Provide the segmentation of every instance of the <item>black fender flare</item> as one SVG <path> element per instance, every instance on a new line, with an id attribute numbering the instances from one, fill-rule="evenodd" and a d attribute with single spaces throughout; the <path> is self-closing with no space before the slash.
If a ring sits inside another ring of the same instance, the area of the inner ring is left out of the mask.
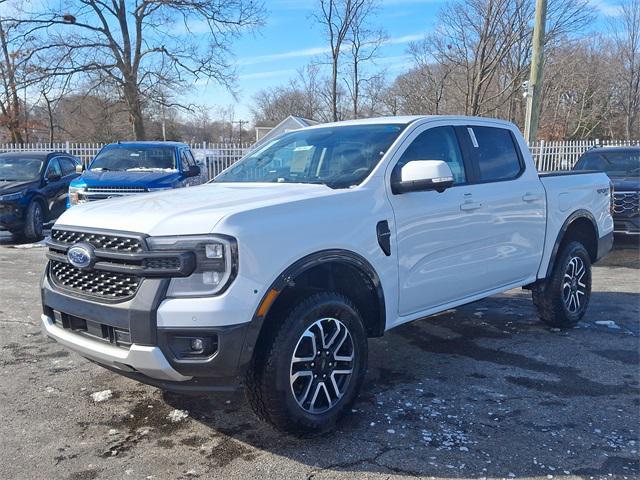
<path id="1" fill-rule="evenodd" d="M 568 229 L 574 221 L 581 218 L 585 218 L 590 221 L 596 233 L 596 246 L 598 239 L 598 226 L 594 216 L 588 211 L 584 209 L 575 210 L 571 215 L 569 215 L 561 227 L 556 238 L 545 274 L 545 279 L 549 278 L 557 257 L 559 250 L 561 244 Z"/>
<path id="2" fill-rule="evenodd" d="M 376 324 L 375 332 L 377 336 L 381 336 L 384 332 L 386 325 L 385 297 L 380 279 L 377 273 L 370 263 L 362 256 L 352 251 L 339 249 L 327 249 L 310 254 L 293 263 L 278 276 L 264 294 L 248 326 L 239 361 L 240 369 L 245 370 L 253 355 L 262 327 L 271 307 L 279 295 L 286 287 L 291 285 L 295 278 L 307 270 L 322 264 L 335 262 L 346 264 L 359 270 L 371 283 L 377 294 L 379 314 Z M 267 308 L 261 312 L 264 302 L 268 302 Z M 270 292 L 276 292 L 275 297 L 268 300 L 269 295 L 275 295 Z"/>

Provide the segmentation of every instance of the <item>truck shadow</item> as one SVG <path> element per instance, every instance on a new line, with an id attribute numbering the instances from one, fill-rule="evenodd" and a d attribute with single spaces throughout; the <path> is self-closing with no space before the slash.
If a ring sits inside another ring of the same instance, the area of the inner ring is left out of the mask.
<path id="1" fill-rule="evenodd" d="M 639 406 L 637 337 L 627 329 L 595 325 L 596 313 L 573 331 L 553 331 L 536 321 L 528 292 L 514 291 L 395 329 L 381 339 L 370 340 L 370 368 L 361 394 L 350 412 L 330 434 L 301 438 L 280 434 L 256 419 L 240 394 L 224 397 L 186 397 L 166 393 L 163 400 L 173 408 L 187 410 L 192 420 L 204 427 L 207 435 L 187 435 L 180 443 L 199 452 L 213 470 L 234 461 L 258 461 L 267 452 L 282 457 L 282 461 L 307 464 L 313 476 L 361 477 L 368 473 L 413 475 L 443 477 L 524 477 L 553 475 L 632 476 L 640 474 L 637 452 L 638 444 Z M 616 306 L 616 324 L 637 324 L 637 293 L 593 292 L 593 305 Z"/>

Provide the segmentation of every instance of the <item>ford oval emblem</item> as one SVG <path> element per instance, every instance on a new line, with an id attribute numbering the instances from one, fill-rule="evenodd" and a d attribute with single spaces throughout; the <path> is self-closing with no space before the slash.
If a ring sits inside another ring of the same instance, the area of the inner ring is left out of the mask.
<path id="1" fill-rule="evenodd" d="M 93 263 L 94 259 L 94 254 L 93 249 L 90 245 L 86 244 L 77 244 L 68 249 L 67 258 L 70 264 L 78 268 L 86 268 L 90 267 Z"/>

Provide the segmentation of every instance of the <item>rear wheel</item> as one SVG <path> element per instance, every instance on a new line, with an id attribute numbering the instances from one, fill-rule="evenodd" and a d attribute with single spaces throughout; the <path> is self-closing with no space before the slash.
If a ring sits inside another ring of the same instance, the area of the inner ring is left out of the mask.
<path id="1" fill-rule="evenodd" d="M 541 320 L 552 327 L 563 328 L 570 328 L 575 326 L 585 314 L 590 299 L 591 289 L 591 261 L 588 253 L 582 244 L 578 242 L 571 242 L 565 246 L 557 259 L 550 277 L 532 290 L 533 300 Z"/>
<path id="2" fill-rule="evenodd" d="M 354 401 L 359 391 L 366 371 L 367 357 L 367 338 L 360 315 L 354 305 L 344 296 L 331 292 L 309 295 L 291 309 L 271 340 L 260 346 L 247 380 L 247 394 L 249 401 L 257 415 L 280 430 L 292 433 L 321 433 L 332 428 Z"/>

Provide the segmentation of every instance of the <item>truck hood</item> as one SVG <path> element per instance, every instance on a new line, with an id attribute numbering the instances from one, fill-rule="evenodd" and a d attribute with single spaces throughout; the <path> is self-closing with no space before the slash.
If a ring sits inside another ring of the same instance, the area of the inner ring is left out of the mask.
<path id="1" fill-rule="evenodd" d="M 124 186 L 131 187 L 154 188 L 165 186 L 169 186 L 181 176 L 178 171 L 95 171 L 87 170 L 84 174 L 73 183 L 83 183 L 90 187 L 115 187 Z"/>
<path id="2" fill-rule="evenodd" d="M 162 192 L 140 194 L 92 202 L 72 207 L 59 218 L 56 225 L 126 231 L 154 235 L 181 235 L 211 233 L 218 222 L 228 215 L 245 211 L 316 197 L 331 195 L 335 191 L 325 185 L 305 184 L 212 183 L 194 187 L 183 188 Z"/>
<path id="3" fill-rule="evenodd" d="M 610 177 L 612 182 L 614 186 L 614 191 L 640 191 L 640 178 L 636 177 Z"/>
<path id="4" fill-rule="evenodd" d="M 12 193 L 21 191 L 26 189 L 32 186 L 36 186 L 38 181 L 36 180 L 32 180 L 28 181 L 0 181 L 0 195 Z"/>

